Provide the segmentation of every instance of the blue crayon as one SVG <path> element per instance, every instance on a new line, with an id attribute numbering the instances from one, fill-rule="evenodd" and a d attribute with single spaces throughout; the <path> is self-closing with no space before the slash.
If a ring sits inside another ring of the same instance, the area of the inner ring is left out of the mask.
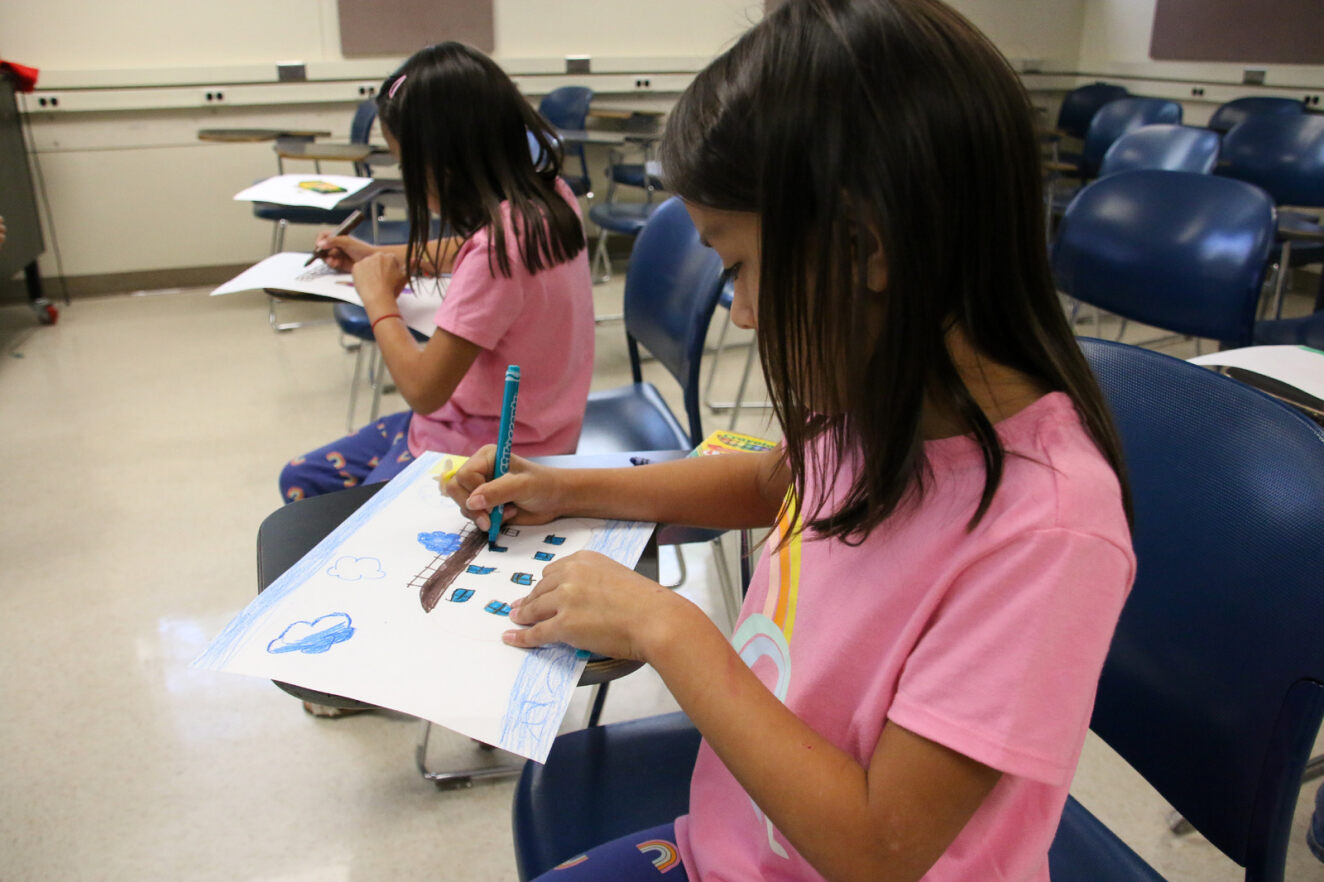
<path id="1" fill-rule="evenodd" d="M 509 365 L 506 372 L 502 408 L 493 478 L 494 481 L 504 475 L 509 469 L 512 439 L 520 378 L 520 367 L 516 365 Z M 502 518 L 502 506 L 495 506 L 490 513 L 489 546 L 494 546 L 500 533 Z"/>

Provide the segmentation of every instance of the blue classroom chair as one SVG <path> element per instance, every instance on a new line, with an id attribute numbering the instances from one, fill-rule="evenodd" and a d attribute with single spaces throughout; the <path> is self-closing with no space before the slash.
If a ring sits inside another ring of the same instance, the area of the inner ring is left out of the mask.
<path id="1" fill-rule="evenodd" d="M 1104 668 L 1091 726 L 1225 855 L 1244 868 L 1247 882 L 1279 882 L 1302 771 L 1324 712 L 1324 644 L 1318 636 L 1324 601 L 1316 554 L 1324 520 L 1324 431 L 1296 412 L 1245 385 L 1173 358 L 1123 344 L 1086 340 L 1081 343 L 1118 423 L 1134 497 L 1138 572 Z M 527 764 L 517 787 L 512 815 L 519 877 L 526 880 L 599 843 L 668 821 L 688 811 L 688 783 L 699 735 L 680 713 L 571 733 L 558 738 L 545 765 Z M 1054 882 L 1162 879 L 1080 804 L 1070 799 L 1048 858 Z"/>
<path id="2" fill-rule="evenodd" d="M 1251 183 L 1268 192 L 1278 206 L 1320 210 L 1311 212 L 1280 210 L 1278 229 L 1279 254 L 1275 263 L 1276 271 L 1272 310 L 1280 318 L 1286 269 L 1324 262 L 1324 232 L 1319 223 L 1320 214 L 1324 211 L 1324 116 L 1315 114 L 1269 114 L 1249 117 L 1224 136 L 1216 173 Z M 1317 297 L 1316 309 L 1324 308 L 1324 288 L 1323 284 Z"/>
<path id="3" fill-rule="evenodd" d="M 1252 116 L 1264 114 L 1299 115 L 1305 113 L 1305 106 L 1302 101 L 1295 99 L 1272 97 L 1251 96 L 1231 100 L 1217 107 L 1206 127 L 1222 136 L 1239 124 Z"/>
<path id="4" fill-rule="evenodd" d="M 1114 174 L 1086 186 L 1068 206 L 1051 253 L 1057 288 L 1072 299 L 1175 333 L 1213 339 L 1232 346 L 1250 345 L 1265 266 L 1274 238 L 1274 208 L 1266 193 L 1250 184 L 1210 175 L 1167 171 L 1141 170 Z"/>
<path id="5" fill-rule="evenodd" d="M 704 440 L 701 410 L 701 362 L 709 325 L 726 282 L 720 256 L 702 243 L 682 201 L 673 197 L 659 204 L 635 240 L 625 282 L 624 324 L 633 382 L 624 386 L 589 394 L 577 454 L 656 450 L 692 450 Z M 734 617 L 739 605 L 738 589 L 728 571 L 718 531 L 666 526 L 659 529 L 659 545 L 712 542 L 716 568 L 727 610 Z M 681 387 L 686 423 L 681 424 L 654 385 L 643 381 L 640 347 L 647 350 Z M 680 557 L 681 571 L 684 580 L 684 557 Z"/>
<path id="6" fill-rule="evenodd" d="M 594 93 L 592 89 L 584 86 L 563 86 L 553 90 L 543 97 L 539 104 L 539 111 L 556 129 L 581 130 L 586 128 L 586 120 Z M 592 199 L 592 187 L 587 165 L 584 144 L 563 145 L 566 159 L 577 158 L 580 169 L 578 174 L 563 174 L 562 177 L 575 195 Z"/>
<path id="7" fill-rule="evenodd" d="M 1119 137 L 1106 151 L 1100 164 L 1099 177 L 1135 169 L 1153 169 L 1208 174 L 1213 170 L 1218 156 L 1220 141 L 1219 137 L 1208 129 L 1172 124 L 1150 124 L 1134 129 Z"/>

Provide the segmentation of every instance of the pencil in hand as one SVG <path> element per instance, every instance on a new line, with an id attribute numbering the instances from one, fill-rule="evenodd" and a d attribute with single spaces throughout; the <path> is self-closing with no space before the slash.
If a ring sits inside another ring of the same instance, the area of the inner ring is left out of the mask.
<path id="1" fill-rule="evenodd" d="M 364 221 L 366 217 L 362 210 L 356 209 L 341 224 L 332 234 L 332 238 L 348 234 Z M 305 267 L 309 266 L 316 259 L 323 259 L 329 255 L 329 249 L 318 249 L 313 252 L 305 263 Z"/>

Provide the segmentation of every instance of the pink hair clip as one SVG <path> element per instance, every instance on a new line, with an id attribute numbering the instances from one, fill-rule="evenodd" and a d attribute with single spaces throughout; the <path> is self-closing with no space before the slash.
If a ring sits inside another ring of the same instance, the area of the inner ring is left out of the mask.
<path id="1" fill-rule="evenodd" d="M 388 99 L 393 99 L 403 83 L 405 81 L 407 74 L 402 74 L 391 86 L 388 92 Z"/>

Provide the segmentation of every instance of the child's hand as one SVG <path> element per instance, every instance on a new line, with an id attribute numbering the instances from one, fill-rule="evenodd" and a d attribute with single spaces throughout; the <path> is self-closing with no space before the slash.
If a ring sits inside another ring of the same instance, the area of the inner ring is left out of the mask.
<path id="1" fill-rule="evenodd" d="M 371 300 L 384 301 L 389 295 L 390 301 L 378 304 L 394 309 L 394 302 L 408 282 L 408 277 L 401 262 L 393 255 L 383 252 L 375 252 L 355 262 L 352 270 L 355 287 L 366 308 Z"/>
<path id="2" fill-rule="evenodd" d="M 350 236 L 334 236 L 325 231 L 318 234 L 314 250 L 327 252 L 322 258 L 327 265 L 340 272 L 350 272 L 355 264 L 377 251 L 371 244 Z"/>
<path id="3" fill-rule="evenodd" d="M 496 445 L 487 445 L 475 453 L 442 487 L 442 491 L 459 505 L 463 514 L 473 520 L 480 529 L 485 530 L 490 526 L 489 512 L 497 505 L 503 505 L 503 524 L 543 524 L 563 514 L 561 476 L 559 470 L 534 464 L 512 454 L 508 472 L 496 481 L 490 480 L 494 470 Z"/>
<path id="4" fill-rule="evenodd" d="M 597 552 L 580 551 L 549 564 L 531 593 L 511 606 L 510 620 L 515 624 L 532 626 L 525 629 L 504 632 L 503 641 L 509 645 L 528 648 L 559 642 L 612 658 L 649 661 L 650 648 L 667 636 L 669 625 L 688 608 L 697 611 L 688 601 L 626 567 Z"/>

